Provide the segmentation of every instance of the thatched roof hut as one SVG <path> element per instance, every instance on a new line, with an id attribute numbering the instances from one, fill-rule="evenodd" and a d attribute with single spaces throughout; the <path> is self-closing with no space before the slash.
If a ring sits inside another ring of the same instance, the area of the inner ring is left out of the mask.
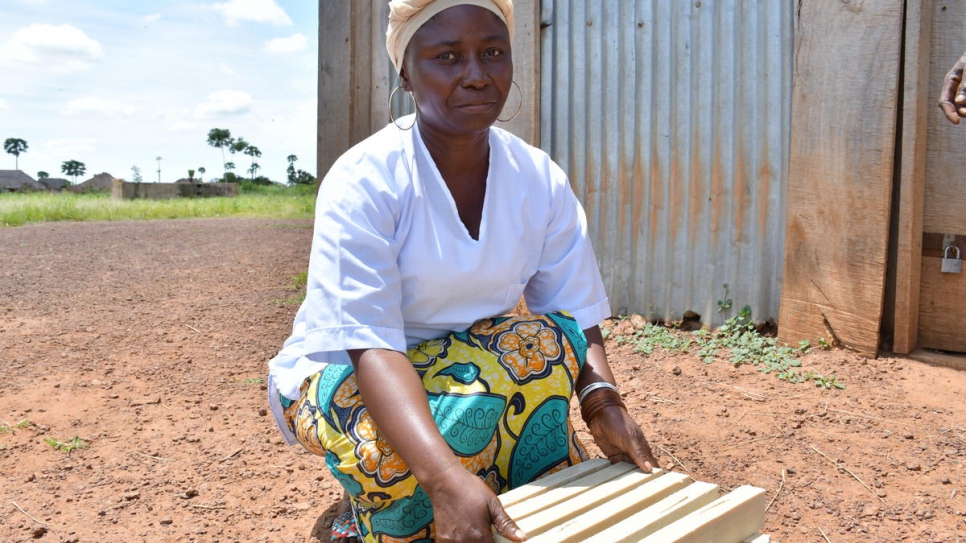
<path id="1" fill-rule="evenodd" d="M 72 191 L 77 192 L 92 192 L 97 191 L 110 192 L 112 189 L 112 183 L 115 178 L 110 174 L 106 172 L 102 172 L 81 183 L 71 188 Z"/>
<path id="2" fill-rule="evenodd" d="M 44 178 L 37 181 L 48 190 L 58 192 L 64 190 L 70 186 L 69 180 L 62 178 Z"/>
<path id="3" fill-rule="evenodd" d="M 20 170 L 0 170 L 0 191 L 11 192 L 40 191 L 46 190 L 46 188 L 31 177 L 31 176 Z"/>

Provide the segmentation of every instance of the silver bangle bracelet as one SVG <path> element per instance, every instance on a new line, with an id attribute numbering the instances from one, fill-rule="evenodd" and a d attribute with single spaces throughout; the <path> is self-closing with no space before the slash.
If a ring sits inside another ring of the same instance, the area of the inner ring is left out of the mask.
<path id="1" fill-rule="evenodd" d="M 607 382 L 601 381 L 589 384 L 578 393 L 578 402 L 582 403 L 586 396 L 591 392 L 595 390 L 603 388 L 607 388 L 619 393 L 618 388 L 614 385 Z"/>

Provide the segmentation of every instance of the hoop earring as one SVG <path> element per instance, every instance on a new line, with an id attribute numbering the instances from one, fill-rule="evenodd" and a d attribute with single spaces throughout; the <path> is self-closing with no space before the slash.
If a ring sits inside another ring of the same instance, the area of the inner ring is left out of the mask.
<path id="1" fill-rule="evenodd" d="M 522 91 L 519 86 L 515 81 L 511 81 L 513 87 L 517 89 L 520 99 L 517 107 L 515 111 L 511 117 L 507 119 L 503 119 L 497 118 L 498 121 L 505 123 L 512 121 L 519 113 L 522 108 L 522 104 L 523 100 Z"/>
<path id="2" fill-rule="evenodd" d="M 412 124 L 407 127 L 400 126 L 393 115 L 392 100 L 397 91 L 402 90 L 402 87 L 398 85 L 394 87 L 389 96 L 388 102 L 389 106 L 389 114 L 391 122 L 399 129 L 405 131 L 411 130 L 416 123 L 415 117 Z M 417 105 L 415 97 L 411 93 L 407 92 L 413 103 L 413 109 L 415 110 Z"/>

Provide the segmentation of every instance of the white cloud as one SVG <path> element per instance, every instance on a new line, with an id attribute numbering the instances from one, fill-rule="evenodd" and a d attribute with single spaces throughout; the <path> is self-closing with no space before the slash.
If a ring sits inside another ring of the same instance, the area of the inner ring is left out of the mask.
<path id="1" fill-rule="evenodd" d="M 110 100 L 93 97 L 85 97 L 72 100 L 64 108 L 63 113 L 67 115 L 79 115 L 90 114 L 97 116 L 109 118 L 126 117 L 131 117 L 137 113 L 137 107 L 114 100 Z"/>
<path id="2" fill-rule="evenodd" d="M 220 63 L 218 70 L 219 74 L 228 76 L 232 76 L 236 74 L 236 71 L 230 66 L 224 63 Z"/>
<path id="3" fill-rule="evenodd" d="M 142 21 L 146 23 L 152 23 L 157 21 L 161 19 L 161 14 L 157 13 L 153 14 L 147 15 L 142 18 Z"/>
<path id="4" fill-rule="evenodd" d="M 239 22 L 244 21 L 262 23 L 267 23 L 275 25 L 292 25 L 292 21 L 285 11 L 273 0 L 229 0 L 225 2 L 210 5 L 211 8 L 221 13 L 228 25 L 235 25 Z"/>
<path id="5" fill-rule="evenodd" d="M 194 117 L 198 119 L 209 119 L 229 115 L 237 115 L 245 113 L 249 111 L 249 107 L 252 101 L 252 97 L 247 93 L 239 91 L 229 90 L 221 90 L 209 94 L 207 101 L 197 106 L 194 111 Z"/>
<path id="6" fill-rule="evenodd" d="M 72 72 L 84 69 L 105 55 L 101 45 L 78 28 L 66 24 L 58 26 L 46 24 L 34 24 L 16 31 L 4 44 L 0 45 L 0 64 L 30 64 L 44 66 L 58 72 Z"/>
<path id="7" fill-rule="evenodd" d="M 7 104 L 4 99 L 0 99 L 0 111 L 7 110 L 8 108 Z"/>
<path id="8" fill-rule="evenodd" d="M 295 53 L 306 49 L 308 44 L 307 38 L 302 33 L 297 33 L 289 37 L 270 40 L 265 42 L 264 47 L 264 51 L 270 53 L 279 53 L 284 54 Z"/>

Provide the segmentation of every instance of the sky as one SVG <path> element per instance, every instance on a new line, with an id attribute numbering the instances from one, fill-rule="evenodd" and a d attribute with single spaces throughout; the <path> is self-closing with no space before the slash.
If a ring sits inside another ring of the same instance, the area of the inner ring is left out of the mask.
<path id="1" fill-rule="evenodd" d="M 0 0 L 0 141 L 15 137 L 26 141 L 29 149 L 19 156 L 19 168 L 36 179 L 38 170 L 66 179 L 60 168 L 68 159 L 85 163 L 86 173 L 78 182 L 102 172 L 131 181 L 137 165 L 144 182 L 173 182 L 204 166 L 206 180 L 222 176 L 222 151 L 207 144 L 207 133 L 214 128 L 228 129 L 234 138 L 243 138 L 261 151 L 258 174 L 285 183 L 288 155 L 298 156 L 295 166 L 315 175 L 316 147 L 318 2 L 309 0 Z M 226 161 L 236 163 L 235 174 L 246 175 L 252 157 L 226 153 Z M 15 169 L 15 156 L 1 153 L 0 169 Z"/>

